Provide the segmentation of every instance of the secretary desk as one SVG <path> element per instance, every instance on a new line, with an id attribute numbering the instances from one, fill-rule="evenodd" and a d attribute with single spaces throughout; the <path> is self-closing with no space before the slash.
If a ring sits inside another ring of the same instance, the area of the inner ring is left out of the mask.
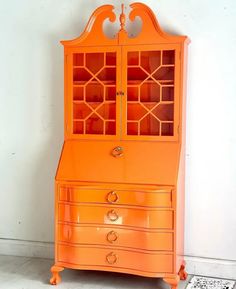
<path id="1" fill-rule="evenodd" d="M 60 272 L 65 268 L 88 270 L 99 270 L 126 273 L 149 277 L 163 278 L 173 289 L 177 288 L 180 279 L 186 279 L 185 264 L 183 255 L 184 241 L 184 188 L 185 166 L 185 89 L 187 46 L 190 40 L 185 36 L 176 36 L 168 34 L 161 29 L 153 12 L 148 6 L 140 3 L 132 3 L 128 17 L 132 23 L 138 16 L 142 22 L 142 28 L 138 35 L 132 36 L 126 29 L 127 17 L 122 6 L 117 34 L 111 39 L 103 31 L 104 20 L 114 22 L 116 18 L 113 5 L 104 5 L 94 11 L 80 37 L 73 40 L 62 41 L 64 48 L 64 86 L 65 90 L 64 107 L 64 143 L 55 179 L 55 263 L 51 269 L 52 275 L 50 283 L 56 285 L 61 281 Z"/>

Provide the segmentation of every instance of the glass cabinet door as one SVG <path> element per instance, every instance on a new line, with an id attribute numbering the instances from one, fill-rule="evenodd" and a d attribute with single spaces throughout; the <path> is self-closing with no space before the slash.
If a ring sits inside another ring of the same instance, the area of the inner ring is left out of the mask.
<path id="1" fill-rule="evenodd" d="M 116 95 L 118 78 L 117 76 L 118 64 L 117 50 L 100 52 L 102 51 L 88 51 L 88 49 L 84 52 L 77 52 L 72 54 L 72 79 L 73 83 L 72 88 L 72 134 L 82 138 L 92 137 L 117 136 L 118 134 L 118 124 L 117 119 L 120 119 L 119 111 L 120 105 L 117 105 L 118 99 Z"/>
<path id="2" fill-rule="evenodd" d="M 123 63 L 126 67 L 125 77 L 126 96 L 123 112 L 123 137 L 126 139 L 146 139 L 150 140 L 173 139 L 176 133 L 176 129 L 178 113 L 177 109 L 178 99 L 177 92 L 175 88 L 177 80 L 176 63 L 176 51 L 174 47 L 167 48 L 153 47 L 149 46 L 137 51 L 134 47 L 129 47 L 123 50 Z"/>

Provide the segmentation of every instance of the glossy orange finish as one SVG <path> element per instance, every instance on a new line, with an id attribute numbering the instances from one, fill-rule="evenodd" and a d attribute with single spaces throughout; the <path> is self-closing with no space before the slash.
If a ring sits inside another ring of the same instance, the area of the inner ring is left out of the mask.
<path id="1" fill-rule="evenodd" d="M 117 268 L 117 272 L 120 268 L 124 268 L 128 270 L 132 270 L 152 272 L 155 274 L 155 271 L 165 273 L 171 273 L 173 269 L 173 254 L 165 254 L 157 253 L 155 250 L 154 253 L 142 253 L 144 252 L 122 250 L 112 247 L 108 248 L 104 248 L 85 246 L 71 246 L 60 244 L 58 247 L 58 260 L 59 264 L 67 263 L 78 266 L 80 269 L 80 265 L 91 266 L 91 270 L 93 266 L 100 266 L 100 268 L 105 267 L 103 266 Z"/>
<path id="2" fill-rule="evenodd" d="M 111 225 L 112 226 L 97 226 L 79 225 L 72 224 L 60 223 L 58 227 L 58 234 L 59 242 L 63 242 L 71 244 L 80 245 L 105 246 L 111 246 L 111 245 L 125 249 L 129 248 L 134 249 L 142 250 L 165 251 L 173 252 L 173 233 L 164 231 L 156 230 L 151 231 L 145 230 L 141 230 L 137 228 L 132 229 L 128 228 L 123 228 Z"/>
<path id="3" fill-rule="evenodd" d="M 173 229 L 173 211 L 164 209 L 164 210 L 136 208 L 131 207 L 127 207 L 111 206 L 112 205 L 105 206 L 99 205 L 89 206 L 84 204 L 79 206 L 66 204 L 59 204 L 58 209 L 58 221 L 62 221 L 69 222 L 77 224 L 88 224 L 121 225 L 125 227 L 130 227 L 156 229 Z"/>
<path id="4" fill-rule="evenodd" d="M 161 188 L 156 187 L 151 188 L 138 186 L 134 187 L 129 188 L 126 186 L 125 190 L 121 190 L 121 188 L 116 189 L 112 189 L 95 187 L 86 188 L 79 186 L 71 186 L 67 185 L 60 188 L 59 197 L 60 202 L 76 203 L 103 204 L 136 206 L 149 207 L 155 207 L 172 208 L 172 192 L 171 187 Z"/>
<path id="5" fill-rule="evenodd" d="M 103 31 L 103 21 L 108 18 L 113 23 L 116 18 L 112 5 L 104 5 L 95 10 L 81 36 L 73 40 L 63 41 L 65 56 L 64 80 L 65 84 L 65 120 L 64 131 L 65 139 L 56 175 L 55 194 L 55 264 L 51 269 L 53 275 L 50 282 L 55 285 L 60 282 L 59 272 L 66 268 L 103 270 L 133 274 L 150 277 L 161 277 L 175 289 L 179 280 L 186 278 L 185 265 L 183 257 L 184 216 L 185 94 L 187 45 L 189 41 L 186 36 L 173 36 L 162 31 L 152 11 L 146 5 L 139 3 L 132 3 L 129 18 L 132 22 L 139 16 L 142 21 L 142 28 L 139 34 L 130 38 L 125 28 L 127 19 L 123 4 L 120 16 L 120 29 L 114 38 L 108 38 Z"/>

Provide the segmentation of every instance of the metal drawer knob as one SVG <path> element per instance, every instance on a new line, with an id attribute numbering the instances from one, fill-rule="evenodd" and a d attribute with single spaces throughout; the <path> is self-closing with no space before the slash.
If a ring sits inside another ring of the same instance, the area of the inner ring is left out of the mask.
<path id="1" fill-rule="evenodd" d="M 107 201 L 110 203 L 116 203 L 117 202 L 119 198 L 116 192 L 114 191 L 112 191 L 108 193 L 107 197 Z"/>
<path id="2" fill-rule="evenodd" d="M 117 258 L 118 259 L 116 254 L 113 252 L 109 253 L 106 257 L 106 261 L 110 264 L 113 264 L 117 262 Z"/>
<path id="3" fill-rule="evenodd" d="M 124 149 L 122 148 L 124 147 L 119 146 L 115 147 L 112 151 L 112 155 L 117 158 L 120 157 L 124 156 L 123 155 Z"/>
<path id="4" fill-rule="evenodd" d="M 112 221 L 116 221 L 119 217 L 115 210 L 112 210 L 108 211 L 107 215 L 108 219 Z"/>
<path id="5" fill-rule="evenodd" d="M 114 231 L 110 231 L 107 235 L 107 241 L 111 243 L 115 242 L 118 238 L 118 234 Z"/>

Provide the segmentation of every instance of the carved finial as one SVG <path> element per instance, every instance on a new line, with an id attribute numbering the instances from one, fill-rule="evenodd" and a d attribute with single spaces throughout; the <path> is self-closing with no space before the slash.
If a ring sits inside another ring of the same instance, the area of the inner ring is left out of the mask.
<path id="1" fill-rule="evenodd" d="M 125 23 L 126 17 L 124 13 L 124 4 L 121 4 L 121 8 L 120 21 L 120 28 L 121 26 L 120 31 L 125 30 L 124 27 L 125 27 Z"/>

